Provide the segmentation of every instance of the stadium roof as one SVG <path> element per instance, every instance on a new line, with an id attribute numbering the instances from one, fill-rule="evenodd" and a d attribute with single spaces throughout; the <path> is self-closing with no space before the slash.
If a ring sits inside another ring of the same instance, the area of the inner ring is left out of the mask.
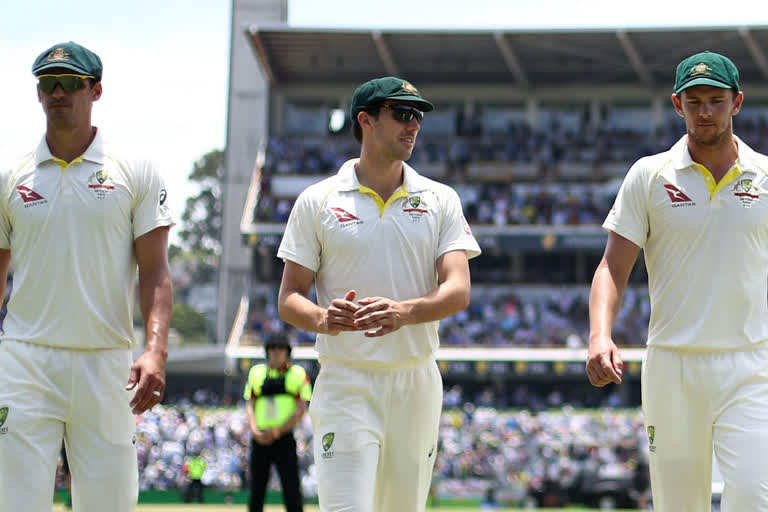
<path id="1" fill-rule="evenodd" d="M 506 82 L 523 90 L 541 87 L 589 85 L 643 85 L 649 87 L 671 87 L 675 66 L 686 56 L 706 49 L 730 56 L 740 70 L 742 82 L 760 83 L 768 79 L 768 27 L 699 27 L 631 29 L 518 30 L 396 30 L 296 28 L 285 25 L 255 26 L 246 29 L 261 65 L 273 87 L 351 82 L 359 83 L 378 75 L 402 76 L 415 83 L 485 84 Z"/>

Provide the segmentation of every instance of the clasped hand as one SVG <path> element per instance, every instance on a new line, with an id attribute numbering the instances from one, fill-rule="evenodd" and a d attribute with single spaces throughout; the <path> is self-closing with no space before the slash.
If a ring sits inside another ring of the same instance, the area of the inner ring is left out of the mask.
<path id="1" fill-rule="evenodd" d="M 335 335 L 343 331 L 364 331 L 366 337 L 378 337 L 395 331 L 404 325 L 407 311 L 402 303 L 381 297 L 366 297 L 355 303 L 356 291 L 350 290 L 343 299 L 334 299 L 326 312 L 326 332 L 331 335 Z"/>

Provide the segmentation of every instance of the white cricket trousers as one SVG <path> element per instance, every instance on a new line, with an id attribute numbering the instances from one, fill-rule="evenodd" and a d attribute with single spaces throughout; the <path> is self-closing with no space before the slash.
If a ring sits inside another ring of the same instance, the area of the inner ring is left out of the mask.
<path id="1" fill-rule="evenodd" d="M 124 390 L 133 359 L 130 350 L 69 350 L 4 340 L 0 345 L 0 419 L 6 417 L 0 428 L 0 512 L 51 512 L 56 468 L 63 436 L 72 478 L 72 494 L 73 510 L 80 512 L 129 512 L 135 509 L 138 493 L 137 453 L 135 447 L 135 419 L 128 404 L 134 393 Z"/>
<path id="2" fill-rule="evenodd" d="M 644 356 L 642 375 L 642 404 L 650 452 L 650 473 L 655 512 L 701 512 L 710 510 L 713 447 L 725 484 L 721 506 L 722 512 L 768 512 L 768 344 L 764 343 L 753 348 L 724 352 L 691 352 L 649 347 Z"/>
<path id="3" fill-rule="evenodd" d="M 442 380 L 434 358 L 413 367 L 393 370 L 376 370 L 353 368 L 322 361 L 309 409 L 314 431 L 314 458 L 317 470 L 320 512 L 417 512 L 425 510 L 437 448 L 439 423 L 442 404 Z"/>

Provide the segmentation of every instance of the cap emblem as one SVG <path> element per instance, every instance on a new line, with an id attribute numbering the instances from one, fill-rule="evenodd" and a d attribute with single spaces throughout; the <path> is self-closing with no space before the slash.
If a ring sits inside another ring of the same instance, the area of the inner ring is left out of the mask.
<path id="1" fill-rule="evenodd" d="M 62 61 L 70 59 L 70 53 L 66 52 L 63 48 L 59 47 L 50 52 L 50 53 L 46 58 L 47 62 L 55 61 Z"/>
<path id="2" fill-rule="evenodd" d="M 712 71 L 711 67 L 704 63 L 699 63 L 691 68 L 689 75 L 690 76 L 706 75 L 707 76 L 711 75 Z"/>
<path id="3" fill-rule="evenodd" d="M 402 88 L 409 93 L 418 96 L 419 94 L 418 90 L 411 84 L 407 82 L 404 81 L 401 85 Z"/>

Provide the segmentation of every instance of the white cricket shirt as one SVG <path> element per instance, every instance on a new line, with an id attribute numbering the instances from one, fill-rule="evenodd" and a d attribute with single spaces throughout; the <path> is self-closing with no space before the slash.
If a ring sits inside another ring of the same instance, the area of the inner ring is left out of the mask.
<path id="1" fill-rule="evenodd" d="M 458 195 L 449 187 L 421 176 L 405 163 L 403 186 L 384 203 L 375 192 L 359 184 L 355 170 L 358 158 L 346 162 L 335 175 L 309 187 L 299 196 L 292 211 L 277 255 L 314 271 L 318 305 L 326 309 L 334 298 L 342 298 L 352 289 L 357 291 L 356 301 L 365 297 L 379 296 L 399 301 L 424 296 L 437 287 L 436 261 L 445 252 L 464 250 L 470 259 L 480 254 L 480 249 L 464 217 Z M 320 359 L 329 358 L 346 364 L 362 366 L 394 367 L 423 359 L 433 354 L 438 348 L 438 321 L 414 325 L 407 325 L 392 333 L 376 338 L 366 338 L 363 332 L 342 332 L 336 336 L 317 334 L 316 345 Z"/>
<path id="2" fill-rule="evenodd" d="M 629 170 L 612 209 L 602 227 L 613 231 L 643 248 L 648 271 L 651 306 L 648 345 L 699 350 L 728 350 L 768 341 L 768 157 L 757 153 L 736 137 L 739 159 L 718 184 L 708 170 L 691 159 L 685 135 L 669 151 L 640 159 Z"/>
<path id="3" fill-rule="evenodd" d="M 0 173 L 0 248 L 10 249 L 13 287 L 3 328 L 3 338 L 56 347 L 84 349 L 129 348 L 135 344 L 132 316 L 137 269 L 133 245 L 134 239 L 158 227 L 172 225 L 163 180 L 149 161 L 140 159 L 125 159 L 112 153 L 98 132 L 84 154 L 69 165 L 51 155 L 44 136 L 35 151 L 27 156 L 17 167 Z"/>

